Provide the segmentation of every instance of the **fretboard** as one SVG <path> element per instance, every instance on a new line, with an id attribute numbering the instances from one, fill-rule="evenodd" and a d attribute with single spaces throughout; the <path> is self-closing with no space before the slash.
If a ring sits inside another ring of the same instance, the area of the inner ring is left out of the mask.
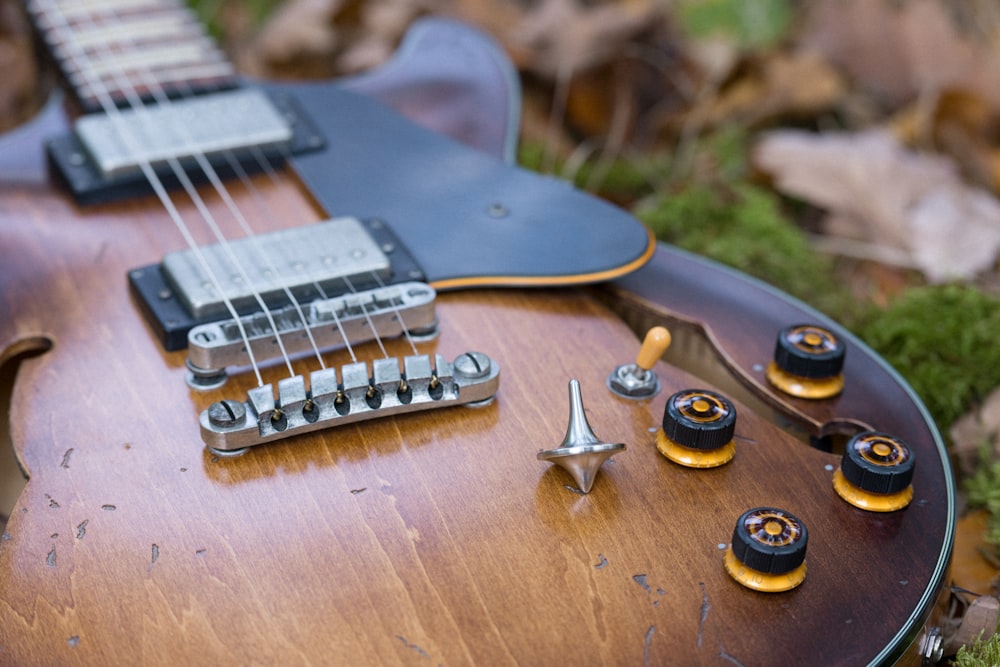
<path id="1" fill-rule="evenodd" d="M 162 92 L 171 98 L 235 87 L 237 83 L 235 70 L 189 9 L 179 0 L 28 0 L 27 9 L 38 31 L 85 111 L 100 110 L 107 99 L 120 106 L 128 105 L 135 96 L 147 101 Z"/>

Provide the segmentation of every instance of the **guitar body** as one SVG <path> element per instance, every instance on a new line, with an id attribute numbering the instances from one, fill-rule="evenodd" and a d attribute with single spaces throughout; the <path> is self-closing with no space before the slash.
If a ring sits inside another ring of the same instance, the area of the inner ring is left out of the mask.
<path id="1" fill-rule="evenodd" d="M 20 174 L 0 186 L 0 361 L 43 350 L 20 361 L 10 409 L 11 439 L 29 479 L 0 540 L 0 664 L 742 664 L 861 664 L 895 662 L 918 636 L 944 582 L 954 518 L 952 481 L 940 440 L 918 402 L 890 369 L 850 336 L 843 395 L 819 403 L 781 398 L 761 377 L 779 327 L 819 315 L 755 282 L 661 246 L 648 266 L 608 287 L 451 291 L 438 296 L 439 338 L 417 344 L 421 353 L 483 350 L 503 366 L 497 399 L 483 407 L 456 407 L 347 425 L 263 446 L 237 457 L 216 456 L 201 442 L 197 414 L 212 403 L 250 390 L 252 374 L 235 374 L 224 388 L 198 393 L 185 386 L 185 353 L 164 351 L 130 295 L 125 276 L 134 267 L 157 263 L 179 240 L 153 196 L 82 208 L 38 169 L 36 140 L 60 121 L 54 112 L 49 127 L 24 130 L 5 145 L 3 172 Z M 618 398 L 605 385 L 611 370 L 636 358 L 638 332 L 654 322 L 674 327 L 681 356 L 686 331 L 710 341 L 733 387 L 738 387 L 735 460 L 711 471 L 684 468 L 665 459 L 654 445 L 668 395 L 684 388 L 711 388 L 722 381 L 697 377 L 664 360 L 655 365 L 663 390 L 643 401 Z M 866 513 L 841 501 L 830 484 L 840 456 L 809 446 L 808 438 L 870 428 L 898 433 L 916 452 L 915 498 L 906 510 Z M 802 586 L 784 593 L 752 592 L 729 577 L 722 563 L 738 515 L 762 504 L 786 508 L 809 526 L 808 573 Z M 628 445 L 605 464 L 590 494 L 581 494 L 565 471 L 536 459 L 536 453 L 559 446 L 569 422 L 568 381 L 580 382 L 588 420 L 601 439 Z M 262 198 L 271 212 L 252 221 L 264 230 L 308 224 L 326 216 L 290 169 L 278 179 L 256 175 L 253 191 L 234 186 L 235 201 L 252 211 Z M 410 353 L 403 340 L 386 342 L 390 356 Z M 351 361 L 345 351 L 324 355 L 331 367 Z M 278 363 L 262 369 L 266 383 L 283 377 Z M 361 359 L 381 356 L 374 343 L 355 349 Z M 223 204 L 206 189 L 212 211 Z"/>

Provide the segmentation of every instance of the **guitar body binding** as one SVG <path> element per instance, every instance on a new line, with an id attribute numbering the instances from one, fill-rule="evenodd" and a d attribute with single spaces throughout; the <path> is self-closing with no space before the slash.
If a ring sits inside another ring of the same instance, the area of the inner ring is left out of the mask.
<path id="1" fill-rule="evenodd" d="M 378 95 L 380 81 L 400 84 L 407 63 L 396 62 L 387 78 L 364 77 L 330 86 L 288 84 L 269 89 L 296 97 L 330 147 L 289 160 L 301 180 L 251 176 L 258 195 L 283 204 L 267 229 L 287 228 L 339 213 L 386 221 L 438 295 L 439 336 L 412 353 L 401 339 L 384 341 L 383 393 L 402 390 L 397 359 L 480 349 L 505 375 L 478 410 L 423 410 L 317 430 L 230 458 L 244 443 L 205 448 L 197 416 L 219 429 L 242 409 L 255 432 L 292 427 L 281 408 L 294 406 L 307 424 L 312 414 L 306 384 L 276 364 L 263 366 L 261 387 L 243 372 L 228 381 L 249 400 L 235 403 L 219 390 L 188 391 L 184 352 L 166 350 L 151 332 L 177 314 L 169 311 L 147 323 L 139 314 L 171 289 L 156 263 L 176 242 L 168 218 L 148 197 L 81 208 L 67 193 L 27 169 L 0 186 L 0 311 L 0 358 L 7 360 L 38 340 L 52 341 L 51 349 L 20 364 L 9 410 L 13 451 L 30 478 L 0 538 L 0 663 L 21 665 L 174 663 L 277 664 L 893 664 L 924 634 L 928 646 L 940 633 L 923 630 L 947 578 L 955 521 L 954 483 L 941 437 L 913 391 L 874 352 L 811 309 L 757 281 L 659 244 L 630 216 L 558 182 L 509 169 L 510 107 L 471 104 L 470 110 L 501 113 L 500 132 L 479 133 L 490 155 L 419 128 L 364 95 L 406 107 L 407 94 Z M 913 500 L 904 510 L 873 514 L 843 501 L 832 487 L 838 456 L 809 446 L 803 440 L 873 428 L 905 439 L 920 460 L 912 478 Z M 737 514 L 759 506 L 786 508 L 809 526 L 808 576 L 795 589 L 767 594 L 748 590 L 726 572 L 725 557 Z M 655 447 L 667 396 L 697 386 L 728 395 L 738 412 L 733 458 L 722 466 L 692 470 L 669 461 Z M 818 402 L 775 392 L 765 375 L 776 331 L 797 322 L 818 322 L 847 342 L 843 392 Z M 588 398 L 585 419 L 611 442 L 628 445 L 602 464 L 589 494 L 581 495 L 567 472 L 537 459 L 566 431 L 564 397 L 569 376 Z M 448 22 L 432 22 L 410 55 L 454 66 L 486 62 L 488 81 L 506 81 L 492 41 Z M 675 342 L 653 368 L 662 390 L 646 398 L 620 398 L 607 390 L 608 373 L 635 358 L 637 337 L 653 324 L 671 327 Z M 377 412 L 373 374 L 340 349 L 323 355 L 331 372 L 319 378 L 334 411 L 346 370 L 353 401 Z M 721 371 L 710 378 L 686 370 L 692 340 L 706 340 Z M 132 301 L 121 276 L 138 263 L 154 277 Z M 417 373 L 430 402 L 438 390 L 427 368 Z M 490 285 L 548 287 L 534 290 L 457 290 Z M 361 359 L 383 356 L 373 342 L 354 350 Z M 433 96 L 422 96 L 420 113 L 434 115 Z M 462 354 L 451 367 L 483 368 Z M 4 168 L 25 152 L 0 154 Z M 584 290 L 573 284 L 610 281 Z"/>

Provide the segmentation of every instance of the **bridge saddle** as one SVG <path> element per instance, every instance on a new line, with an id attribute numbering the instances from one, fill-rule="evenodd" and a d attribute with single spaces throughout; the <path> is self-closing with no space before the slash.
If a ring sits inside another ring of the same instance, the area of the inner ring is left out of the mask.
<path id="1" fill-rule="evenodd" d="M 247 401 L 224 400 L 213 404 L 200 415 L 202 437 L 208 447 L 219 454 L 234 454 L 253 446 L 312 431 L 389 416 L 455 405 L 482 405 L 492 400 L 499 387 L 499 365 L 482 352 L 466 352 L 450 363 L 441 355 L 412 355 L 404 358 L 401 373 L 398 358 L 387 358 L 374 361 L 370 370 L 365 362 L 347 364 L 340 369 L 341 382 L 334 367 L 310 373 L 308 390 L 302 374 L 278 382 L 277 397 L 271 384 L 250 390 Z"/>

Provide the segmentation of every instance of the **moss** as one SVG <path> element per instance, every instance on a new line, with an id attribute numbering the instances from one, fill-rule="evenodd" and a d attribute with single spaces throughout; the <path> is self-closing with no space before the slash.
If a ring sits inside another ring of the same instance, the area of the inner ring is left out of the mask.
<path id="1" fill-rule="evenodd" d="M 687 34 L 697 38 L 722 37 L 727 38 L 746 48 L 774 45 L 788 33 L 794 14 L 791 3 L 786 0 L 682 0 L 677 7 L 677 12 L 682 28 Z"/>
<path id="2" fill-rule="evenodd" d="M 972 287 L 959 285 L 911 288 L 886 309 L 877 313 L 858 329 L 859 335 L 902 374 L 922 398 L 941 429 L 945 430 L 974 403 L 1000 384 L 1000 345 L 996 345 L 996 332 L 1000 330 L 1000 301 Z"/>
<path id="3" fill-rule="evenodd" d="M 835 280 L 832 260 L 812 252 L 802 231 L 782 213 L 778 197 L 769 191 L 749 184 L 742 184 L 727 188 L 704 185 L 692 185 L 668 195 L 661 195 L 641 206 L 636 214 L 652 228 L 658 239 L 716 260 L 776 286 L 837 318 L 844 312 L 847 298 Z"/>
<path id="4" fill-rule="evenodd" d="M 670 158 L 663 154 L 640 155 L 618 158 L 605 163 L 594 160 L 586 161 L 570 174 L 564 161 L 557 159 L 554 165 L 545 163 L 552 158 L 546 154 L 546 149 L 541 143 L 527 141 L 520 144 L 518 152 L 518 163 L 525 168 L 540 172 L 550 169 L 558 176 L 572 181 L 575 186 L 626 206 L 652 193 L 658 182 L 669 168 Z"/>
<path id="5" fill-rule="evenodd" d="M 221 16 L 223 9 L 224 0 L 186 0 L 187 4 L 195 13 L 201 23 L 205 25 L 211 35 L 216 39 L 222 39 L 226 33 L 225 22 Z M 245 0 L 243 7 L 253 26 L 259 26 L 283 0 Z"/>
<path id="6" fill-rule="evenodd" d="M 985 442 L 980 450 L 980 463 L 974 474 L 967 478 L 963 484 L 969 506 L 974 508 L 981 507 L 987 510 L 989 518 L 984 536 L 985 540 L 996 547 L 1000 547 L 1000 463 L 992 459 L 992 448 L 989 442 Z"/>
<path id="7" fill-rule="evenodd" d="M 958 667 L 994 667 L 1000 664 L 1000 635 L 993 634 L 984 640 L 981 633 L 973 643 L 960 648 L 954 659 L 954 664 Z"/>

